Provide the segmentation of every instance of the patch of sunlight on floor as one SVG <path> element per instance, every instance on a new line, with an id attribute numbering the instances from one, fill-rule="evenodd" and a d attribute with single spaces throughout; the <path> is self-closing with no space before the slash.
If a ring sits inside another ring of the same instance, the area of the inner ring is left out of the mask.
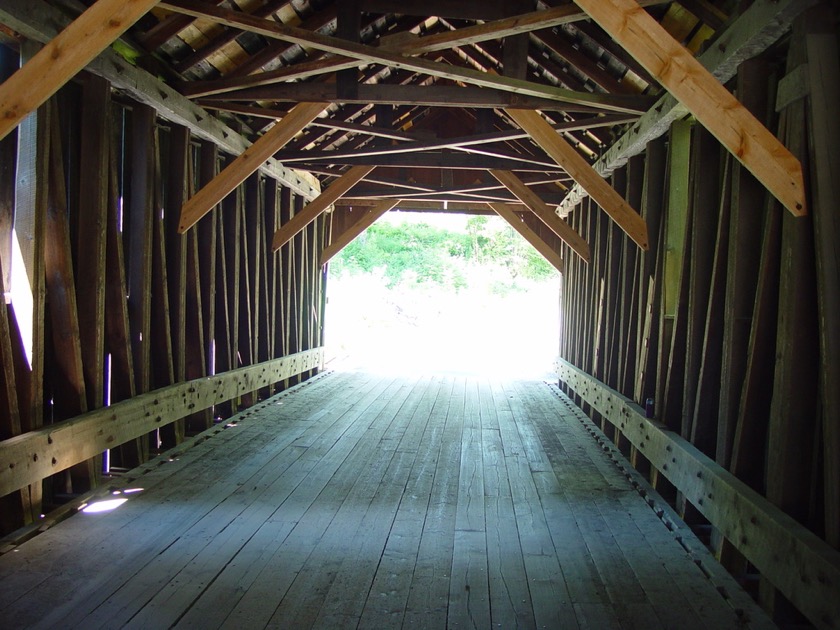
<path id="1" fill-rule="evenodd" d="M 393 289 L 387 289 L 383 280 L 374 276 L 346 276 L 329 279 L 326 320 L 328 368 L 406 375 L 437 373 L 504 378 L 531 379 L 551 378 L 552 363 L 557 354 L 559 334 L 559 276 L 540 282 L 517 282 L 519 289 L 511 289 L 507 279 L 496 277 L 470 278 L 469 287 L 456 292 L 438 287 L 402 284 Z"/>

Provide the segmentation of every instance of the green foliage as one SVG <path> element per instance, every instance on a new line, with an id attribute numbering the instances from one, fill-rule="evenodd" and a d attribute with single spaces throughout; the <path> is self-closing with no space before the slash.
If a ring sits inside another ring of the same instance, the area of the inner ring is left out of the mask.
<path id="1" fill-rule="evenodd" d="M 438 228 L 424 223 L 405 223 L 399 226 L 383 222 L 375 224 L 352 242 L 331 263 L 332 272 L 339 274 L 381 273 L 390 288 L 399 283 L 417 284 L 430 283 L 459 289 L 466 287 L 465 270 L 468 265 L 480 265 L 506 268 L 510 275 L 509 281 L 499 278 L 499 290 L 505 292 L 514 286 L 517 277 L 533 280 L 545 279 L 554 275 L 554 269 L 525 241 L 508 225 L 500 229 L 485 216 L 477 216 L 468 219 L 465 233 Z"/>

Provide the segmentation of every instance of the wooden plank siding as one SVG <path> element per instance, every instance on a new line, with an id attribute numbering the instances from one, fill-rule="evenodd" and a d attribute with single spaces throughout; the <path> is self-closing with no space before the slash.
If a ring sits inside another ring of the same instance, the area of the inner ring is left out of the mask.
<path id="1" fill-rule="evenodd" d="M 638 208 L 648 224 L 651 249 L 628 260 L 628 237 L 598 229 L 586 199 L 570 210 L 567 221 L 589 241 L 595 255 L 588 268 L 569 263 L 563 281 L 563 315 L 560 350 L 562 388 L 596 420 L 608 419 L 607 434 L 615 426 L 615 442 L 638 470 L 650 475 L 658 489 L 667 494 L 659 482 L 666 479 L 676 484 L 675 507 L 711 543 L 721 561 L 744 580 L 762 584 L 756 594 L 779 623 L 792 623 L 804 616 L 817 627 L 830 628 L 840 621 L 807 586 L 809 572 L 820 572 L 813 557 L 795 570 L 764 560 L 749 526 L 713 510 L 694 484 L 679 481 L 685 467 L 663 457 L 653 463 L 616 403 L 632 405 L 634 417 L 643 417 L 650 398 L 655 426 L 667 429 L 760 495 L 767 506 L 792 519 L 786 525 L 804 547 L 821 538 L 837 549 L 837 433 L 836 384 L 828 385 L 837 327 L 835 307 L 837 297 L 836 220 L 819 210 L 819 193 L 830 207 L 836 185 L 835 162 L 827 158 L 828 140 L 837 130 L 826 93 L 836 93 L 840 72 L 835 62 L 837 35 L 824 27 L 827 7 L 807 11 L 796 20 L 786 60 L 763 55 L 743 63 L 729 86 L 806 167 L 806 179 L 812 183 L 807 203 L 819 213 L 813 217 L 793 217 L 701 127 L 693 129 L 690 150 L 677 140 L 680 128 L 691 124 L 690 120 L 675 122 L 669 143 L 651 142 L 643 154 L 645 174 Z M 819 57 L 818 92 L 796 80 Z M 630 371 L 617 379 L 610 367 L 611 345 L 618 343 L 623 354 L 618 363 Z M 835 575 L 840 567 L 828 544 L 823 550 Z M 768 109 L 768 96 L 779 93 L 776 110 Z M 617 273 L 621 298 L 613 301 Z M 780 548 L 782 543 L 770 541 L 760 548 Z M 624 256 L 616 272 L 614 257 Z M 623 193 L 623 180 L 612 182 Z M 808 51 L 806 41 L 822 52 Z"/>
<path id="2" fill-rule="evenodd" d="M 327 218 L 303 230 L 294 283 L 284 283 L 268 237 L 278 225 L 277 200 L 289 188 L 261 170 L 184 235 L 177 233 L 182 202 L 219 172 L 220 161 L 234 159 L 215 143 L 194 137 L 187 127 L 162 124 L 152 107 L 121 97 L 112 101 L 110 83 L 98 77 L 84 75 L 58 92 L 61 119 L 50 102 L 0 143 L 0 228 L 3 292 L 23 287 L 10 287 L 12 227 L 22 241 L 23 259 L 32 280 L 34 353 L 31 367 L 25 356 L 19 310 L 4 302 L 0 320 L 0 365 L 2 372 L 0 450 L 8 454 L 7 439 L 27 440 L 42 426 L 57 432 L 65 420 L 136 396 L 215 375 L 223 378 L 232 370 L 270 362 L 289 354 L 288 334 L 312 331 L 295 339 L 294 351 L 318 350 L 324 305 L 319 261 Z M 170 425 L 105 444 L 86 461 L 70 455 L 74 467 L 52 479 L 56 469 L 66 470 L 66 453 L 31 477 L 33 484 L 2 497 L 2 535 L 30 524 L 36 528 L 43 515 L 73 496 L 88 491 L 101 475 L 138 466 L 156 453 L 212 426 L 212 422 L 281 389 L 298 372 L 286 370 L 282 378 L 236 394 L 233 404 L 223 398 L 210 405 L 184 410 Z M 321 359 L 305 365 L 304 378 L 319 373 Z M 283 316 L 291 302 L 297 320 Z M 22 175 L 32 186 L 15 186 Z M 4 471 L 16 464 L 4 460 Z M 4 47 L 4 59 L 13 55 Z"/>

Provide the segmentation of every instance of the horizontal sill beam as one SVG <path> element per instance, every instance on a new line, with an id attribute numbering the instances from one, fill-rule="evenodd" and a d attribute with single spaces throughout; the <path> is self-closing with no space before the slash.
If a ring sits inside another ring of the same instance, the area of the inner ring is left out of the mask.
<path id="1" fill-rule="evenodd" d="M 0 496 L 6 495 L 91 458 L 101 453 L 187 416 L 317 367 L 323 364 L 324 350 L 320 347 L 314 349 L 216 375 L 192 380 L 158 389 L 0 442 Z"/>
<path id="2" fill-rule="evenodd" d="M 559 357 L 555 364 L 556 375 L 571 389 L 626 437 L 630 443 L 708 519 L 748 561 L 818 628 L 837 628 L 840 624 L 840 553 L 680 436 L 646 417 L 644 410 L 631 400 Z"/>

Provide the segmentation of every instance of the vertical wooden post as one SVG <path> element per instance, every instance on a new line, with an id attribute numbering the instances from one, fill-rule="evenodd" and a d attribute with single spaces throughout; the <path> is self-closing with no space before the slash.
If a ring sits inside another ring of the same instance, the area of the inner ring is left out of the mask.
<path id="1" fill-rule="evenodd" d="M 163 205 L 162 193 L 164 185 L 161 166 L 161 152 L 158 132 L 153 135 L 152 151 L 154 158 L 153 199 L 153 241 L 152 245 L 151 328 L 150 336 L 151 386 L 154 389 L 175 383 L 175 372 L 171 322 L 172 321 L 168 285 L 166 236 L 165 216 L 161 216 Z M 158 448 L 169 448 L 181 442 L 184 436 L 184 424 L 182 419 L 157 431 L 153 439 Z"/>
<path id="2" fill-rule="evenodd" d="M 618 342 L 619 347 L 618 354 L 619 369 L 618 374 L 618 390 L 627 396 L 633 397 L 633 368 L 637 362 L 636 350 L 637 352 L 636 340 L 638 332 L 638 304 L 641 294 L 641 289 L 638 283 L 638 266 L 641 255 L 625 235 L 621 240 L 622 251 L 620 300 L 621 320 Z M 644 179 L 644 156 L 636 156 L 628 162 L 628 172 L 627 202 L 633 207 L 641 208 Z"/>
<path id="3" fill-rule="evenodd" d="M 208 247 L 199 245 L 199 234 L 206 234 L 206 230 L 201 230 L 206 224 L 212 233 L 212 220 L 206 220 L 189 233 L 187 238 L 185 291 L 186 295 L 185 312 L 185 380 L 191 380 L 208 375 L 208 345 L 205 341 L 204 308 L 206 302 L 213 302 L 213 295 L 204 293 L 204 276 L 214 274 L 211 265 L 202 266 L 202 257 L 208 253 Z M 185 433 L 195 434 L 212 426 L 212 407 L 190 415 L 184 419 Z M 195 162 L 199 159 L 199 153 L 188 143 L 187 150 L 186 195 L 191 194 L 195 188 L 196 172 L 202 167 Z M 208 240 L 214 245 L 213 235 L 207 235 Z"/>
<path id="4" fill-rule="evenodd" d="M 234 264 L 233 254 L 237 238 L 238 216 L 237 208 L 239 192 L 235 192 L 224 199 L 217 214 L 217 223 L 216 227 L 218 251 L 217 256 L 216 289 L 215 356 L 215 373 L 222 373 L 235 367 L 235 357 L 232 343 L 233 337 L 232 317 L 234 308 L 231 288 L 234 278 L 233 268 Z M 223 417 L 232 414 L 236 408 L 236 401 L 232 400 L 216 407 Z"/>
<path id="5" fill-rule="evenodd" d="M 127 147 L 118 147 L 116 141 L 110 143 L 108 178 L 108 203 L 106 228 L 107 234 L 105 280 L 105 345 L 110 357 L 111 374 L 109 396 L 110 403 L 130 398 L 136 394 L 136 386 L 130 326 L 129 301 L 127 297 L 126 263 L 123 247 L 123 233 L 119 219 L 122 211 L 120 201 L 124 191 L 120 190 L 118 150 L 124 151 Z M 111 452 L 117 463 L 127 468 L 134 467 L 143 461 L 147 446 L 146 438 L 138 438 Z M 119 115 L 125 116 L 122 110 Z"/>
<path id="6" fill-rule="evenodd" d="M 288 332 L 289 327 L 287 290 L 288 282 L 286 274 L 286 263 L 288 252 L 288 246 L 279 252 L 275 252 L 276 263 L 277 291 L 276 295 L 277 305 L 277 311 L 275 315 L 275 324 L 277 331 L 275 338 L 275 356 L 283 356 L 289 353 Z M 280 197 L 278 206 L 276 210 L 275 223 L 279 225 L 289 220 L 292 201 L 292 193 L 290 189 L 284 187 L 279 190 Z M 283 387 L 288 387 L 288 380 L 284 380 Z"/>
<path id="7" fill-rule="evenodd" d="M 781 249 L 781 206 L 768 194 L 765 198 L 764 224 L 762 229 L 761 250 L 754 309 L 751 316 L 751 325 L 745 373 L 741 387 L 740 400 L 729 468 L 732 473 L 757 491 L 764 491 L 765 475 L 766 449 L 756 449 L 753 445 L 766 443 L 774 374 L 779 290 L 778 286 Z"/>
<path id="8" fill-rule="evenodd" d="M 819 380 L 820 382 L 818 298 L 817 293 L 813 215 L 795 218 L 784 212 L 782 225 L 778 313 L 773 389 L 767 432 L 766 491 L 767 498 L 801 523 L 816 529 L 819 525 L 816 518 L 814 501 L 818 494 L 802 490 L 814 487 L 814 467 L 817 455 Z M 805 99 L 801 98 L 783 108 L 780 118 L 780 136 L 792 153 L 804 162 L 808 153 Z M 806 61 L 805 38 L 807 19 L 806 13 L 795 20 L 787 62 L 787 72 L 793 71 Z M 762 604 L 778 618 L 785 615 L 787 606 L 769 582 L 763 581 L 761 587 Z"/>
<path id="9" fill-rule="evenodd" d="M 728 186 L 721 191 L 719 174 L 721 158 L 719 143 L 703 127 L 697 127 L 695 133 L 692 155 L 691 202 L 692 207 L 690 231 L 690 241 L 687 247 L 690 252 L 690 265 L 687 274 L 685 292 L 685 346 L 674 350 L 684 356 L 683 385 L 682 407 L 676 411 L 681 418 L 678 426 L 684 436 L 690 435 L 703 356 L 704 338 L 717 231 L 722 194 L 729 195 Z M 725 159 L 726 166 L 732 162 L 728 155 Z"/>
<path id="10" fill-rule="evenodd" d="M 811 497 L 802 489 L 812 487 L 811 467 L 813 462 L 819 380 L 819 337 L 813 221 L 811 216 L 796 218 L 786 213 L 782 220 L 782 249 L 779 291 L 779 318 L 777 328 L 777 354 L 768 436 L 767 497 L 793 517 L 807 524 L 811 515 Z M 781 120 L 782 137 L 793 154 L 804 158 L 808 152 L 805 107 L 805 99 L 799 99 L 786 107 Z M 787 71 L 792 71 L 805 61 L 805 17 L 800 17 L 794 25 L 794 34 L 788 58 Z"/>
<path id="11" fill-rule="evenodd" d="M 660 281 L 662 293 L 659 318 L 656 399 L 657 407 L 664 412 L 665 390 L 668 370 L 667 366 L 673 341 L 674 325 L 679 304 L 680 278 L 686 239 L 689 199 L 689 178 L 691 135 L 692 122 L 684 120 L 673 123 L 670 134 L 667 200 L 667 208 L 664 225 L 664 241 L 662 251 L 663 268 Z M 660 420 L 667 421 L 664 414 L 660 414 Z"/>
<path id="12" fill-rule="evenodd" d="M 11 288 L 12 232 L 14 218 L 15 182 L 17 145 L 18 135 L 16 129 L 0 141 L 0 266 L 3 271 L 1 281 L 7 292 Z M 19 63 L 18 55 L 7 46 L 0 46 L 0 82 L 4 81 L 17 70 Z M 5 304 L 5 290 L 4 292 L 4 306 Z"/>
<path id="13" fill-rule="evenodd" d="M 664 188 L 666 176 L 666 146 L 664 140 L 658 140 L 647 144 L 646 153 L 644 183 L 642 197 L 642 216 L 648 227 L 650 238 L 650 249 L 640 254 L 641 259 L 639 285 L 641 296 L 639 304 L 639 324 L 636 354 L 638 358 L 635 374 L 635 401 L 644 405 L 645 399 L 655 394 L 655 370 L 658 345 L 659 314 L 659 303 L 661 296 L 660 283 L 657 278 L 658 262 L 661 258 L 663 217 L 664 213 Z"/>
<path id="14" fill-rule="evenodd" d="M 605 230 L 607 258 L 605 262 L 604 277 L 606 282 L 605 305 L 605 323 L 606 345 L 604 353 L 603 381 L 613 388 L 617 387 L 618 371 L 618 348 L 619 304 L 618 300 L 619 292 L 622 238 L 623 234 L 614 222 L 606 222 Z M 626 200 L 627 176 L 626 168 L 621 168 L 614 172 L 612 178 L 612 185 Z"/>
<path id="15" fill-rule="evenodd" d="M 60 124 L 53 100 L 46 106 L 52 108 L 51 119 L 49 194 L 45 225 L 44 265 L 47 291 L 50 306 L 49 310 L 52 345 L 51 396 L 53 403 L 52 414 L 55 421 L 71 418 L 88 410 L 82 355 L 67 205 L 67 196 Z M 72 487 L 67 490 L 77 493 L 95 487 L 98 474 L 97 458 L 74 467 L 71 472 Z"/>
<path id="16" fill-rule="evenodd" d="M 85 183 L 79 187 L 79 211 L 77 233 L 77 269 L 79 278 L 92 279 L 105 279 L 110 146 L 112 133 L 110 83 L 94 75 L 88 75 L 83 88 L 82 105 L 80 171 L 85 174 Z M 104 405 L 105 313 L 105 282 L 86 282 L 80 282 L 77 288 L 79 325 L 88 407 L 93 409 Z"/>
<path id="17" fill-rule="evenodd" d="M 201 270 L 201 278 L 203 335 L 206 351 L 206 374 L 213 374 L 216 357 L 216 309 L 217 245 L 218 207 L 214 207 L 209 216 L 197 224 L 199 255 L 199 266 Z M 200 151 L 199 187 L 203 187 L 218 174 L 218 150 L 215 144 L 208 141 L 202 141 Z"/>
<path id="18" fill-rule="evenodd" d="M 186 314 L 186 293 L 187 241 L 185 236 L 178 233 L 180 210 L 186 197 L 187 162 L 189 149 L 190 133 L 187 128 L 179 125 L 173 125 L 169 132 L 168 163 L 165 172 L 164 207 L 167 283 L 171 318 L 170 325 L 173 353 L 174 375 L 176 383 L 185 380 L 186 345 L 185 340 Z"/>
<path id="19" fill-rule="evenodd" d="M 170 356 L 167 361 L 172 367 L 171 382 L 183 382 L 186 378 L 187 348 L 186 329 L 188 238 L 178 233 L 178 227 L 181 206 L 187 196 L 188 176 L 187 162 L 190 149 L 190 131 L 184 126 L 172 125 L 168 134 L 168 150 L 166 156 L 159 156 L 159 160 L 166 158 L 166 167 L 159 172 L 162 181 L 155 185 L 163 188 L 163 226 L 162 252 L 165 257 L 165 284 L 166 298 L 169 306 L 166 319 L 166 334 L 169 338 Z M 180 419 L 161 433 L 168 436 L 167 443 L 179 444 L 185 436 L 186 419 Z M 195 298 L 194 291 L 190 297 Z"/>
<path id="20" fill-rule="evenodd" d="M 16 173 L 17 147 L 18 134 L 16 130 L 0 141 L 0 296 L 0 372 L 0 441 L 21 434 L 21 416 L 18 398 L 16 371 L 16 354 L 12 342 L 12 334 L 17 325 L 11 305 L 7 305 L 7 293 L 11 287 L 11 272 Z M 29 493 L 26 489 L 0 498 L 0 527 L 5 531 L 12 531 L 24 524 L 24 512 L 23 495 Z M 18 66 L 18 55 L 8 47 L 0 46 L 0 82 L 15 72 Z"/>
<path id="21" fill-rule="evenodd" d="M 154 223 L 153 216 L 155 168 L 155 113 L 150 107 L 137 103 L 133 109 L 131 119 L 131 185 L 127 219 L 128 239 L 128 269 L 129 307 L 135 375 L 138 393 L 149 391 L 151 384 L 151 299 Z"/>
<path id="22" fill-rule="evenodd" d="M 840 218 L 837 211 L 840 206 L 840 172 L 836 158 L 837 148 L 840 144 L 840 127 L 835 109 L 840 97 L 840 65 L 838 61 L 838 40 L 836 30 L 830 27 L 836 20 L 836 13 L 827 2 L 808 13 L 808 31 L 806 37 L 807 58 L 811 88 L 809 119 L 811 126 L 812 154 L 815 158 L 812 169 L 813 208 L 819 313 L 821 394 L 823 441 L 825 539 L 836 548 L 840 548 L 840 389 L 837 385 L 840 381 L 840 325 L 840 257 L 837 246 L 840 235 Z"/>
<path id="23" fill-rule="evenodd" d="M 258 226 L 262 209 L 262 176 L 256 172 L 245 181 L 245 202 L 242 209 L 243 229 L 242 233 L 241 300 L 246 309 L 240 317 L 240 355 L 244 366 L 256 363 L 256 342 L 259 335 L 258 321 L 259 305 L 258 291 L 260 282 L 258 259 L 259 255 L 259 233 Z M 245 406 L 256 403 L 256 392 L 252 392 L 242 399 Z"/>
<path id="24" fill-rule="evenodd" d="M 50 148 L 50 107 L 43 106 L 24 120 L 18 128 L 18 159 L 16 172 L 14 229 L 29 287 L 12 287 L 14 320 L 19 324 L 18 330 L 30 329 L 29 335 L 22 340 L 30 352 L 29 364 L 24 360 L 16 371 L 18 387 L 17 393 L 23 433 L 41 427 L 44 420 L 44 366 L 45 278 L 44 270 L 45 220 L 48 202 L 48 171 Z M 39 482 L 22 491 L 25 522 L 32 522 L 40 516 L 43 490 Z M 25 42 L 22 48 L 22 60 L 27 60 L 37 53 L 39 46 Z M 21 323 L 24 317 L 32 322 Z"/>
<path id="25" fill-rule="evenodd" d="M 224 369 L 229 370 L 245 365 L 240 360 L 239 347 L 240 321 L 241 313 L 240 306 L 242 223 L 242 208 L 244 201 L 244 188 L 240 186 L 223 201 L 223 210 L 221 216 L 225 234 L 226 259 L 223 263 L 227 285 L 225 295 L 225 307 L 227 311 L 228 358 L 229 363 Z M 235 413 L 240 403 L 240 399 L 232 399 L 231 404 L 231 413 Z"/>
<path id="26" fill-rule="evenodd" d="M 728 315 L 724 321 L 719 427 L 715 459 L 724 467 L 729 467 L 742 387 L 747 366 L 747 350 L 757 286 L 755 279 L 758 275 L 761 241 L 755 236 L 761 232 L 766 209 L 764 186 L 738 162 L 732 165 L 732 199 L 725 310 Z M 738 72 L 736 92 L 739 99 L 759 120 L 766 120 L 768 93 L 767 76 L 769 71 L 767 63 L 759 58 L 742 63 Z"/>

